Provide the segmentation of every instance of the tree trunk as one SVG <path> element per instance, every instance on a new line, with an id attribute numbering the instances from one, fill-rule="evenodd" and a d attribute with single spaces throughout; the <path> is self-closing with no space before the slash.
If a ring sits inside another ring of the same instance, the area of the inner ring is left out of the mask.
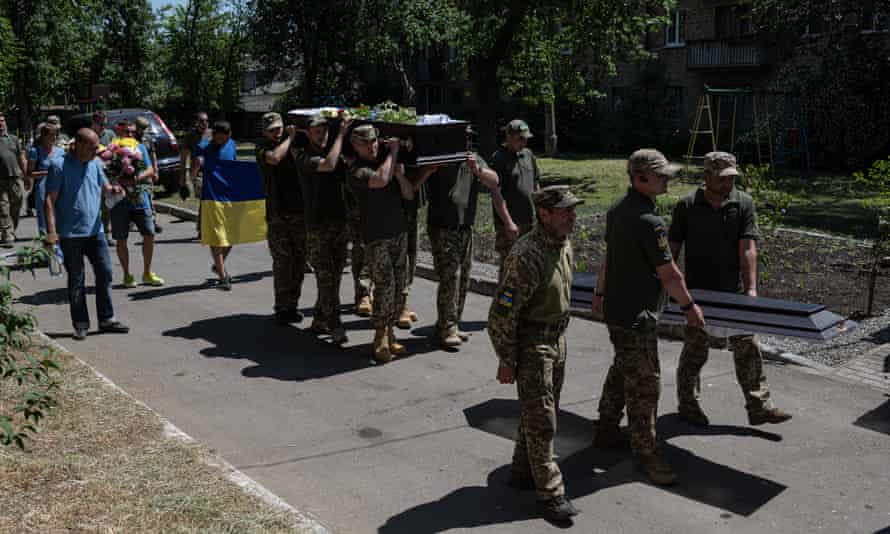
<path id="1" fill-rule="evenodd" d="M 497 65 L 483 61 L 478 61 L 473 63 L 471 70 L 472 82 L 478 103 L 478 110 L 476 114 L 476 125 L 479 135 L 479 152 L 485 157 L 493 153 L 497 146 L 497 110 L 500 93 L 500 86 L 497 74 Z"/>

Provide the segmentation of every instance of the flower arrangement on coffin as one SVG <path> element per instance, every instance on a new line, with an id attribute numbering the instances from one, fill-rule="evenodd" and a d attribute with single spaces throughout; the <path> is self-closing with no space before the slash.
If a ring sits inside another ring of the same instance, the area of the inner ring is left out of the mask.
<path id="1" fill-rule="evenodd" d="M 139 142 L 131 138 L 118 138 L 99 152 L 99 157 L 104 163 L 106 175 L 112 184 L 120 185 L 126 192 L 127 199 L 136 204 L 140 204 L 143 192 L 147 191 L 151 184 L 143 182 L 137 183 L 136 179 L 147 167 L 147 163 L 143 159 L 142 152 L 138 149 Z"/>

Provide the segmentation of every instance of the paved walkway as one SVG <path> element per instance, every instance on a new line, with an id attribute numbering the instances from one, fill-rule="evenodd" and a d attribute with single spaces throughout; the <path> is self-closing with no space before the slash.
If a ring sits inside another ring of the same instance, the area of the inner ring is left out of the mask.
<path id="1" fill-rule="evenodd" d="M 514 388 L 494 382 L 496 362 L 483 328 L 489 299 L 471 294 L 464 327 L 475 335 L 459 353 L 443 353 L 426 342 L 434 316 L 434 283 L 417 279 L 411 298 L 422 318 L 406 341 L 413 355 L 380 367 L 369 362 L 369 321 L 345 314 L 351 342 L 339 351 L 299 327 L 279 328 L 270 321 L 272 285 L 268 252 L 263 243 L 236 247 L 229 260 L 236 282 L 230 294 L 206 286 L 210 261 L 208 251 L 191 240 L 195 225 L 164 219 L 154 269 L 169 282 L 164 288 L 114 289 L 117 315 L 134 328 L 129 335 L 92 335 L 82 342 L 72 341 L 62 279 L 14 273 L 27 304 L 35 305 L 41 328 L 127 390 L 300 510 L 309 512 L 337 533 L 429 533 L 451 531 L 535 534 L 559 530 L 534 516 L 534 496 L 505 488 L 517 410 Z M 876 390 L 841 381 L 799 367 L 767 366 L 776 404 L 796 414 L 792 422 L 779 426 L 748 428 L 729 353 L 715 350 L 703 376 L 704 406 L 715 425 L 702 431 L 677 420 L 673 373 L 680 347 L 676 342 L 661 342 L 664 390 L 658 423 L 665 453 L 680 474 L 681 484 L 665 490 L 645 484 L 627 455 L 594 451 L 588 447 L 600 387 L 613 354 L 603 326 L 574 319 L 568 330 L 569 368 L 556 447 L 570 493 L 583 513 L 572 530 L 585 533 L 652 532 L 712 533 L 717 532 L 875 532 L 890 526 L 890 398 Z M 307 277 L 303 303 L 314 303 L 314 278 Z M 344 277 L 343 302 L 351 302 L 351 284 Z M 34 220 L 25 218 L 21 235 L 29 235 Z M 132 246 L 134 266 L 141 260 L 136 246 Z"/>

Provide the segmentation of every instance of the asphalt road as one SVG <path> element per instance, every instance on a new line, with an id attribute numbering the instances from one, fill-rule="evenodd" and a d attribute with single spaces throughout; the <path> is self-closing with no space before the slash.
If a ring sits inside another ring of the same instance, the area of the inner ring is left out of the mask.
<path id="1" fill-rule="evenodd" d="M 27 304 L 33 305 L 42 329 L 111 379 L 294 506 L 314 516 L 334 532 L 408 534 L 460 531 L 495 533 L 541 533 L 559 530 L 534 515 L 534 493 L 518 493 L 506 487 L 517 409 L 514 388 L 494 382 L 496 362 L 484 329 L 489 299 L 471 294 L 463 327 L 474 335 L 457 354 L 434 349 L 426 340 L 435 317 L 435 284 L 417 279 L 410 298 L 422 318 L 406 342 L 413 354 L 380 367 L 369 361 L 369 321 L 345 313 L 350 341 L 342 351 L 307 333 L 308 323 L 284 329 L 271 322 L 272 266 L 265 244 L 236 246 L 228 262 L 236 283 L 230 293 L 206 286 L 211 258 L 206 248 L 191 240 L 195 224 L 163 218 L 165 230 L 159 237 L 154 270 L 168 281 L 164 288 L 114 289 L 116 315 L 133 328 L 129 335 L 92 335 L 82 342 L 72 340 L 63 280 L 39 271 L 36 279 L 21 271 L 13 274 Z M 802 368 L 767 365 L 775 403 L 795 415 L 793 421 L 779 426 L 749 428 L 728 352 L 714 351 L 703 375 L 704 407 L 714 426 L 702 431 L 677 420 L 673 373 L 681 346 L 672 342 L 660 343 L 664 376 L 658 429 L 666 456 L 680 474 L 680 484 L 666 490 L 645 483 L 628 455 L 593 450 L 589 446 L 599 393 L 612 353 L 604 326 L 574 318 L 568 330 L 569 356 L 557 448 L 570 495 L 582 512 L 571 530 L 584 533 L 663 532 L 692 533 L 735 532 L 877 532 L 890 527 L 890 398 L 877 391 L 833 380 Z M 308 314 L 316 293 L 312 275 L 307 277 L 302 304 Z M 133 265 L 141 265 L 138 234 L 131 234 Z M 351 277 L 344 275 L 343 303 L 351 303 Z M 34 219 L 23 219 L 21 236 L 33 234 Z M 123 278 L 115 259 L 115 284 Z"/>

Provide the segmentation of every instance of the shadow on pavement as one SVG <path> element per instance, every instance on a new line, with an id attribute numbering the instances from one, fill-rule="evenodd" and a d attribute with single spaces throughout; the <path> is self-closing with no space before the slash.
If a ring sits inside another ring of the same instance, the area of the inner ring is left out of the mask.
<path id="1" fill-rule="evenodd" d="M 20 297 L 19 301 L 24 304 L 35 306 L 46 305 L 68 304 L 67 287 L 48 289 Z M 95 290 L 94 286 L 87 286 L 85 290 L 87 295 L 95 295 Z"/>
<path id="2" fill-rule="evenodd" d="M 873 431 L 890 435 L 890 399 L 881 404 L 881 405 L 858 418 L 853 425 Z"/>
<path id="3" fill-rule="evenodd" d="M 180 238 L 155 239 L 155 244 L 192 244 L 201 245 L 200 241 L 195 235 L 194 237 Z M 134 246 L 141 246 L 143 241 L 139 241 L 135 243 L 134 242 Z"/>
<path id="4" fill-rule="evenodd" d="M 248 377 L 268 377 L 283 380 L 300 381 L 327 377 L 375 365 L 370 356 L 370 343 L 373 335 L 366 331 L 347 331 L 352 341 L 362 342 L 366 336 L 368 342 L 341 348 L 333 345 L 324 338 L 319 338 L 308 330 L 310 321 L 306 319 L 297 327 L 283 327 L 276 324 L 271 315 L 237 314 L 197 321 L 187 326 L 165 331 L 162 335 L 187 339 L 204 339 L 214 346 L 200 350 L 201 355 L 214 358 L 218 357 L 251 360 L 257 365 L 242 369 L 242 375 Z M 426 339 L 399 339 L 409 349 L 409 354 L 395 360 L 387 365 L 397 365 L 400 360 L 428 352 L 432 349 Z"/>
<path id="5" fill-rule="evenodd" d="M 505 486 L 510 466 L 504 466 L 489 474 L 487 487 L 467 487 L 459 489 L 436 501 L 417 506 L 392 517 L 379 529 L 379 533 L 414 532 L 434 533 L 456 528 L 466 528 L 525 520 L 536 516 L 534 505 L 534 492 L 519 493 Z M 749 516 L 786 489 L 784 485 L 719 464 L 667 443 L 662 443 L 661 448 L 667 460 L 677 470 L 679 481 L 677 485 L 661 488 L 666 491 L 743 516 Z M 606 488 L 628 483 L 647 483 L 638 470 L 630 453 L 592 449 L 591 444 L 593 421 L 576 414 L 560 410 L 558 431 L 555 446 L 570 498 L 580 498 Z M 463 410 L 470 427 L 472 427 L 513 441 L 518 420 L 518 401 L 494 399 Z M 658 419 L 659 434 L 664 440 L 680 435 L 701 433 L 698 429 L 682 423 L 674 413 Z M 743 427 L 717 426 L 704 430 L 707 435 L 729 435 L 775 440 L 782 438 L 773 434 Z"/>
<path id="6" fill-rule="evenodd" d="M 217 280 L 212 278 L 207 278 L 204 283 L 174 286 L 166 286 L 159 288 L 142 291 L 133 292 L 128 295 L 130 300 L 137 301 L 164 297 L 188 292 L 212 289 L 219 290 Z M 244 283 L 256 282 L 272 275 L 272 271 L 266 271 L 262 272 L 245 274 L 231 277 L 233 285 Z"/>

